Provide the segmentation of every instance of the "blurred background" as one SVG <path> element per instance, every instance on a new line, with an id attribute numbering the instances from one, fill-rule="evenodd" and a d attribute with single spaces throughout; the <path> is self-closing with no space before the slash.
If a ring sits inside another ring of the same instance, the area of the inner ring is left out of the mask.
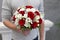
<path id="1" fill-rule="evenodd" d="M 60 21 L 60 0 L 44 0 L 44 5 L 45 15 L 45 19 L 48 19 L 55 23 L 59 23 Z M 46 40 L 60 40 L 60 28 L 58 26 L 55 25 L 52 27 L 51 28 L 48 32 L 47 30 L 46 36 Z M 0 22 L 1 20 L 1 12 L 2 0 L 0 0 Z M 1 35 L 0 33 L 0 40 L 2 40 Z"/>

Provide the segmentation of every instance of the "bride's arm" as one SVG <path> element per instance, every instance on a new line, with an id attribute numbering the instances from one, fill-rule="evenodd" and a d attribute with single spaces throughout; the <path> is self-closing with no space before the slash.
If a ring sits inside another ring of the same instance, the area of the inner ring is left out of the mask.
<path id="1" fill-rule="evenodd" d="M 3 21 L 3 24 L 7 27 L 13 30 L 16 30 L 17 31 L 16 25 L 9 21 L 10 20 L 7 20 Z"/>
<path id="2" fill-rule="evenodd" d="M 44 0 L 40 0 L 39 11 L 40 9 L 42 19 L 44 19 L 44 6 Z M 44 40 L 44 20 L 43 21 L 41 25 L 41 28 L 39 30 L 40 36 L 40 40 Z"/>
<path id="3" fill-rule="evenodd" d="M 43 21 L 40 28 L 39 28 L 40 40 L 44 40 L 44 21 Z"/>
<path id="4" fill-rule="evenodd" d="M 6 27 L 10 28 L 14 30 L 16 29 L 16 27 L 11 21 L 10 23 L 11 17 L 11 12 L 12 12 L 10 0 L 3 0 L 2 5 L 2 13 L 1 14 L 3 23 L 7 26 Z"/>

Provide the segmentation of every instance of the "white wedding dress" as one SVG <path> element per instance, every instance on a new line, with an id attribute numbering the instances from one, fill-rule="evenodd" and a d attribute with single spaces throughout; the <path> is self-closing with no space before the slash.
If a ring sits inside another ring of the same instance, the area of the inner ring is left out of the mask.
<path id="1" fill-rule="evenodd" d="M 18 7 L 25 5 L 29 4 L 28 3 L 28 0 L 3 0 L 2 9 L 2 18 L 3 22 L 5 19 L 9 19 L 10 21 L 11 17 Z M 38 29 L 33 29 L 30 33 L 29 35 L 25 36 L 20 32 L 12 31 L 12 38 L 15 40 L 32 40 L 37 37 L 38 33 Z M 37 9 L 38 9 L 44 14 L 43 1 L 44 0 L 29 0 L 29 3 L 35 7 Z"/>

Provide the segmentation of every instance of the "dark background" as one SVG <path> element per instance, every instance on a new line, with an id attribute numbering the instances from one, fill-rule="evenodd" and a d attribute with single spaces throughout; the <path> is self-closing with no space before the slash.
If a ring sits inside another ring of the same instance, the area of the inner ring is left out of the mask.
<path id="1" fill-rule="evenodd" d="M 44 5 L 45 15 L 45 19 L 48 19 L 54 22 L 55 23 L 56 23 L 60 22 L 60 0 L 44 0 Z M 58 26 L 55 25 L 52 27 L 51 28 L 48 32 L 47 30 L 46 36 L 46 40 L 60 40 L 60 28 Z M 1 12 L 2 0 L 0 0 L 0 22 L 1 20 Z M 0 36 L 0 40 L 1 40 L 1 34 Z"/>

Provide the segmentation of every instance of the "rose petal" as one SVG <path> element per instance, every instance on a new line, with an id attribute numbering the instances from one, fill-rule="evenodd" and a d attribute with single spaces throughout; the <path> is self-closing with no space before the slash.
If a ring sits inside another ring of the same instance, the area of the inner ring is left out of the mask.
<path id="1" fill-rule="evenodd" d="M 33 29 L 37 27 L 38 25 L 38 23 L 37 22 L 33 22 L 33 24 L 31 24 L 31 26 Z"/>
<path id="2" fill-rule="evenodd" d="M 35 14 L 40 16 L 40 13 L 37 11 L 35 11 Z"/>
<path id="3" fill-rule="evenodd" d="M 39 24 L 41 24 L 42 23 L 42 19 L 40 18 L 39 20 Z"/>
<path id="4" fill-rule="evenodd" d="M 33 12 L 28 12 L 28 17 L 29 17 L 33 20 L 35 16 Z"/>
<path id="5" fill-rule="evenodd" d="M 25 22 L 25 20 L 21 19 L 22 20 L 18 20 L 20 21 L 18 22 L 20 26 L 24 26 Z"/>
<path id="6" fill-rule="evenodd" d="M 25 7 L 27 8 L 32 8 L 34 7 L 29 5 L 27 6 Z"/>

